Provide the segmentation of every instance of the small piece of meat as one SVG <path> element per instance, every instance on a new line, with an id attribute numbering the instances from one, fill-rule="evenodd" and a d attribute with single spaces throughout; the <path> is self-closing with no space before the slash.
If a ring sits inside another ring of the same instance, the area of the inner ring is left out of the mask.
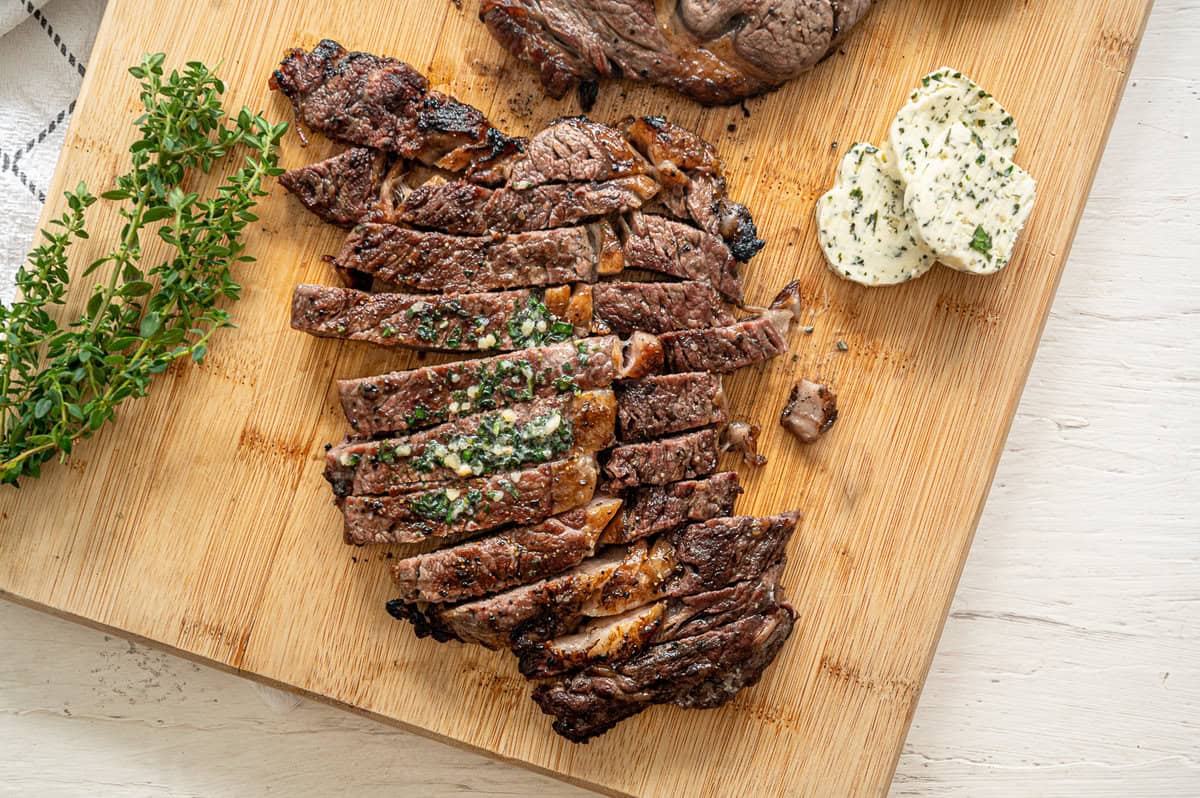
<path id="1" fill-rule="evenodd" d="M 761 426 L 744 421 L 732 421 L 722 430 L 721 439 L 721 451 L 737 451 L 746 465 L 761 466 L 766 464 L 767 460 L 765 456 L 758 453 L 757 446 L 758 437 L 761 432 Z"/>
<path id="2" fill-rule="evenodd" d="M 583 507 L 549 519 L 535 526 L 518 528 L 397 561 L 391 570 L 393 580 L 399 589 L 398 601 L 409 602 L 421 601 L 439 603 L 456 602 L 492 593 L 548 577 L 573 567 L 594 553 L 600 533 L 620 508 L 621 500 L 600 498 Z"/>
<path id="3" fill-rule="evenodd" d="M 449 295 L 415 295 L 388 293 L 368 293 L 345 288 L 302 284 L 294 287 L 291 324 L 292 328 L 315 336 L 365 342 L 380 346 L 412 349 L 469 352 L 510 351 L 543 344 L 557 343 L 574 337 L 575 329 L 571 324 L 550 314 L 535 294 L 527 290 Z M 533 323 L 540 322 L 542 328 L 523 333 L 520 323 L 527 318 Z"/>
<path id="4" fill-rule="evenodd" d="M 358 434 L 366 436 L 433 426 L 463 415 L 510 406 L 538 398 L 608 387 L 616 377 L 621 357 L 621 341 L 613 335 L 569 342 L 475 360 L 457 362 L 338 382 L 338 392 L 347 420 Z"/>
<path id="5" fill-rule="evenodd" d="M 720 376 L 705 371 L 647 377 L 643 379 L 619 383 L 616 389 L 618 402 L 618 438 L 624 442 L 642 441 L 695 428 L 722 424 L 727 420 L 726 401 Z"/>
<path id="6" fill-rule="evenodd" d="M 387 224 L 364 224 L 350 233 L 334 262 L 337 267 L 367 273 L 409 290 L 454 293 L 596 281 L 597 277 L 597 257 L 588 228 L 572 227 L 502 236 L 457 236 L 439 232 L 418 230 Z"/>
<path id="7" fill-rule="evenodd" d="M 787 403 L 781 413 L 780 424 L 804 443 L 813 443 L 832 427 L 838 416 L 835 393 L 826 386 L 802 378 L 793 388 Z"/>
<path id="8" fill-rule="evenodd" d="M 649 165 L 617 128 L 581 116 L 558 118 L 529 139 L 523 157 L 514 159 L 509 172 L 509 185 L 519 190 L 549 183 L 588 182 L 605 181 L 647 174 L 650 170 Z"/>
<path id="9" fill-rule="evenodd" d="M 742 299 L 742 286 L 736 263 L 724 241 L 718 236 L 662 216 L 635 212 L 630 217 L 629 230 L 623 246 L 624 264 L 626 268 L 644 269 L 687 280 L 698 280 L 710 284 L 727 300 L 739 304 Z"/>
<path id="10" fill-rule="evenodd" d="M 722 472 L 703 479 L 681 481 L 663 485 L 643 486 L 630 489 L 621 494 L 624 501 L 622 508 L 604 532 L 601 542 L 606 545 L 627 543 L 673 530 L 684 525 L 730 515 L 738 496 L 743 492 L 736 472 Z"/>
<path id="11" fill-rule="evenodd" d="M 780 603 L 781 596 L 778 584 L 783 562 L 768 569 L 760 578 L 742 581 L 719 589 L 657 602 L 611 618 L 593 619 L 572 634 L 528 646 L 519 651 L 519 668 L 526 677 L 532 679 L 548 678 L 587 667 L 628 659 L 653 645 L 702 634 L 742 618 L 770 611 Z"/>
<path id="12" fill-rule="evenodd" d="M 349 51 L 333 40 L 322 40 L 310 53 L 298 48 L 289 51 L 271 78 L 270 87 L 285 94 L 293 103 L 298 119 L 310 128 L 347 143 L 396 153 L 405 158 L 470 174 L 490 168 L 497 160 L 506 159 L 524 148 L 524 140 L 508 137 L 490 124 L 480 111 L 430 88 L 426 78 L 409 65 L 391 58 Z"/>
<path id="13" fill-rule="evenodd" d="M 600 182 L 539 185 L 522 190 L 508 186 L 492 189 L 462 180 L 422 186 L 412 191 L 406 198 L 398 221 L 417 227 L 464 235 L 482 235 L 525 232 L 577 225 L 595 218 L 637 210 L 660 189 L 649 176 L 637 175 Z"/>
<path id="14" fill-rule="evenodd" d="M 368 148 L 352 148 L 331 158 L 286 172 L 279 177 L 279 182 L 309 210 L 327 222 L 348 227 L 358 223 L 379 207 L 390 165 L 388 155 L 381 151 Z M 393 202 L 400 198 L 392 197 Z"/>
<path id="15" fill-rule="evenodd" d="M 374 543 L 412 543 L 470 532 L 482 532 L 510 524 L 531 524 L 587 504 L 593 497 L 598 470 L 594 456 L 580 456 L 465 482 L 421 488 L 409 493 L 384 496 L 349 496 L 339 500 L 344 518 L 344 537 L 347 544 L 360 545 Z"/>
<path id="16" fill-rule="evenodd" d="M 607 478 L 604 487 L 606 491 L 620 490 L 638 485 L 661 485 L 711 474 L 716 470 L 718 457 L 718 434 L 713 428 L 702 430 L 657 440 L 620 446 L 612 450 L 604 467 L 604 473 Z"/>
<path id="17" fill-rule="evenodd" d="M 327 450 L 325 476 L 337 496 L 391 494 L 425 484 L 471 479 L 576 455 L 593 453 L 613 445 L 617 402 L 612 391 L 600 389 L 565 395 L 546 397 L 504 409 L 468 416 L 403 437 L 380 440 L 348 441 Z"/>
<path id="18" fill-rule="evenodd" d="M 635 657 L 609 665 L 591 666 L 580 673 L 534 687 L 533 699 L 545 713 L 555 717 L 553 729 L 572 742 L 583 742 L 606 732 L 621 721 L 655 704 L 674 703 L 682 707 L 714 708 L 728 701 L 739 691 L 756 683 L 790 634 L 794 623 L 794 611 L 784 603 L 769 612 L 745 617 L 699 635 L 656 645 Z"/>
<path id="19" fill-rule="evenodd" d="M 618 375 L 621 380 L 636 380 L 662 371 L 664 364 L 664 351 L 658 337 L 644 331 L 634 331 L 622 346 L 622 360 Z"/>
<path id="20" fill-rule="evenodd" d="M 677 372 L 705 370 L 718 373 L 729 373 L 748 366 L 763 362 L 787 352 L 787 342 L 771 318 L 762 317 L 745 320 L 731 325 L 701 330 L 690 330 L 665 333 L 661 337 L 668 371 Z"/>
<path id="21" fill-rule="evenodd" d="M 598 282 L 593 289 L 593 332 L 627 336 L 638 330 L 653 334 L 686 329 L 698 329 L 733 324 L 735 319 L 722 302 L 719 294 L 709 283 L 695 281 L 686 281 L 675 283 L 651 282 Z"/>

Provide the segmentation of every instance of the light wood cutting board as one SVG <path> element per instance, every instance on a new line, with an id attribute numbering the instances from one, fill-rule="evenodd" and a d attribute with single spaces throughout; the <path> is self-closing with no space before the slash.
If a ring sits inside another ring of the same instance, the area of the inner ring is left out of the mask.
<path id="1" fill-rule="evenodd" d="M 553 736 L 509 655 L 419 640 L 382 611 L 389 594 L 384 549 L 345 548 L 322 472 L 322 445 L 344 434 L 332 380 L 411 366 L 415 358 L 304 336 L 287 328 L 290 291 L 295 282 L 336 282 L 318 256 L 335 251 L 342 234 L 305 213 L 279 189 L 265 204 L 248 246 L 260 261 L 240 271 L 246 294 L 235 310 L 240 329 L 219 334 L 204 365 L 174 371 L 68 462 L 18 490 L 0 489 L 0 595 L 171 649 L 612 793 L 652 796 L 872 795 L 887 789 L 1150 6 L 1149 0 L 883 0 L 837 55 L 777 93 L 732 109 L 702 109 L 668 92 L 635 86 L 605 85 L 592 116 L 608 122 L 639 113 L 664 113 L 716 142 L 732 169 L 731 194 L 751 207 L 769 246 L 748 268 L 748 300 L 762 303 L 789 279 L 800 278 L 810 308 L 821 309 L 812 335 L 793 339 L 795 354 L 728 380 L 734 413 L 763 423 L 767 466 L 757 471 L 730 460 L 748 488 L 740 512 L 768 512 L 799 506 L 808 514 L 792 546 L 784 582 L 799 614 L 796 632 L 762 683 L 715 712 L 654 708 L 585 747 Z M 330 36 L 350 47 L 395 55 L 514 133 L 527 134 L 576 105 L 544 100 L 530 70 L 505 54 L 476 20 L 476 3 L 275 0 L 258 2 L 111 0 L 50 195 L 85 179 L 97 193 L 125 166 L 137 91 L 124 69 L 146 51 L 167 51 L 170 62 L 221 61 L 231 100 L 291 119 L 290 107 L 266 89 L 267 76 L 285 49 Z M 966 71 L 1001 99 L 1022 127 L 1020 161 L 1038 178 L 1040 198 L 1014 263 L 998 277 L 974 278 L 941 269 L 900 288 L 866 290 L 829 274 L 816 245 L 812 203 L 831 182 L 838 157 L 855 140 L 881 141 L 889 119 L 922 74 L 947 63 Z M 800 447 L 773 422 L 797 376 L 821 378 L 836 387 L 843 416 L 833 431 L 814 447 Z M 318 136 L 306 150 L 291 133 L 283 162 L 294 167 L 336 150 Z M 92 214 L 93 243 L 114 238 L 116 215 Z M 43 218 L 62 211 L 52 198 Z"/>

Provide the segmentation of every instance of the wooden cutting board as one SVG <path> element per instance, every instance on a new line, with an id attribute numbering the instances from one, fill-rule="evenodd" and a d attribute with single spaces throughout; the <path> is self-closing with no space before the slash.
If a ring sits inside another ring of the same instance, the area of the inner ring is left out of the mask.
<path id="1" fill-rule="evenodd" d="M 322 473 L 322 445 L 344 434 L 332 380 L 412 366 L 417 358 L 304 336 L 288 329 L 289 294 L 295 282 L 335 282 L 319 256 L 336 251 L 342 233 L 316 221 L 280 190 L 266 202 L 248 245 L 260 261 L 240 271 L 246 292 L 235 310 L 240 329 L 220 333 L 204 366 L 175 370 L 67 463 L 19 489 L 0 488 L 0 594 L 213 663 L 609 792 L 650 796 L 873 795 L 887 790 L 1149 9 L 1150 0 L 883 0 L 842 49 L 812 73 L 742 108 L 704 109 L 662 90 L 606 85 L 592 116 L 605 122 L 640 113 L 664 113 L 716 142 L 732 169 L 731 195 L 751 206 L 769 247 L 748 268 L 748 300 L 762 303 L 787 281 L 800 278 L 816 331 L 793 340 L 795 354 L 728 380 L 734 414 L 762 423 L 768 465 L 758 471 L 731 460 L 748 489 L 738 509 L 762 513 L 800 506 L 808 515 L 792 544 L 784 584 L 800 615 L 794 635 L 762 682 L 719 711 L 654 708 L 585 747 L 553 736 L 508 654 L 419 640 L 382 611 L 389 594 L 385 550 L 346 548 Z M 267 89 L 267 76 L 285 49 L 330 36 L 353 48 L 394 55 L 415 65 L 438 87 L 480 107 L 501 127 L 526 135 L 576 105 L 544 100 L 530 70 L 504 53 L 476 20 L 476 3 L 237 0 L 111 0 L 50 194 L 84 180 L 98 193 L 124 168 L 137 106 L 135 82 L 124 72 L 145 51 L 166 51 L 170 62 L 221 61 L 231 98 L 290 120 L 290 109 Z M 998 277 L 974 278 L 941 268 L 901 288 L 868 290 L 840 281 L 825 269 L 814 237 L 813 202 L 832 181 L 837 158 L 857 139 L 877 142 L 918 77 L 943 64 L 962 68 L 999 97 L 1023 131 L 1019 160 L 1038 178 L 1040 198 L 1014 263 Z M 824 379 L 838 391 L 843 418 L 825 440 L 804 449 L 774 423 L 791 382 L 801 375 Z M 306 150 L 291 133 L 283 162 L 294 167 L 335 150 L 318 136 Z M 113 240 L 118 220 L 109 212 L 92 214 L 92 243 Z M 43 218 L 62 211 L 52 198 Z"/>

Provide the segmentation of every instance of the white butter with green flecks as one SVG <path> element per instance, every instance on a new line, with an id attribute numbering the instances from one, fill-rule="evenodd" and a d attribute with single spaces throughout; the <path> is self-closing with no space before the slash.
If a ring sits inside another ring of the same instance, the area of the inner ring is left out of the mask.
<path id="1" fill-rule="evenodd" d="M 830 268 L 844 278 L 869 286 L 895 285 L 922 275 L 932 267 L 935 257 L 915 233 L 904 206 L 905 189 L 898 175 L 892 174 L 884 152 L 870 144 L 858 143 L 853 146 L 842 159 L 834 186 L 818 200 L 816 208 L 819 241 Z"/>
<path id="2" fill-rule="evenodd" d="M 952 125 L 932 147 L 921 168 L 907 184 L 904 205 L 914 223 L 916 232 L 942 264 L 958 270 L 978 274 L 989 274 L 1000 270 L 1010 261 L 1014 247 L 1036 199 L 1036 183 L 1032 177 L 988 141 L 967 121 Z"/>
<path id="3" fill-rule="evenodd" d="M 906 183 L 914 178 L 929 156 L 930 150 L 940 142 L 949 128 L 957 122 L 965 123 L 1001 154 L 1011 159 L 1016 153 L 1019 136 L 1013 117 L 990 94 L 959 71 L 948 68 L 941 68 L 922 78 L 921 84 L 910 96 L 910 100 L 897 114 L 889 129 L 889 141 L 896 158 L 896 165 Z"/>

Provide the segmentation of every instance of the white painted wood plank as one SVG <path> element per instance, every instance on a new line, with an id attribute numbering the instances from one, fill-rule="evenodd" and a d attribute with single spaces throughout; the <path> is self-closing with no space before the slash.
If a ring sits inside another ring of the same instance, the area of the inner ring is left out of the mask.
<path id="1" fill-rule="evenodd" d="M 1200 5 L 1194 0 L 1159 0 L 1051 317 L 894 783 L 894 796 L 1200 795 L 1200 336 Z M 513 795 L 576 796 L 590 793 L 313 702 L 301 701 L 219 672 L 16 606 L 0 603 L 0 795 L 240 796 L 245 795 Z"/>

